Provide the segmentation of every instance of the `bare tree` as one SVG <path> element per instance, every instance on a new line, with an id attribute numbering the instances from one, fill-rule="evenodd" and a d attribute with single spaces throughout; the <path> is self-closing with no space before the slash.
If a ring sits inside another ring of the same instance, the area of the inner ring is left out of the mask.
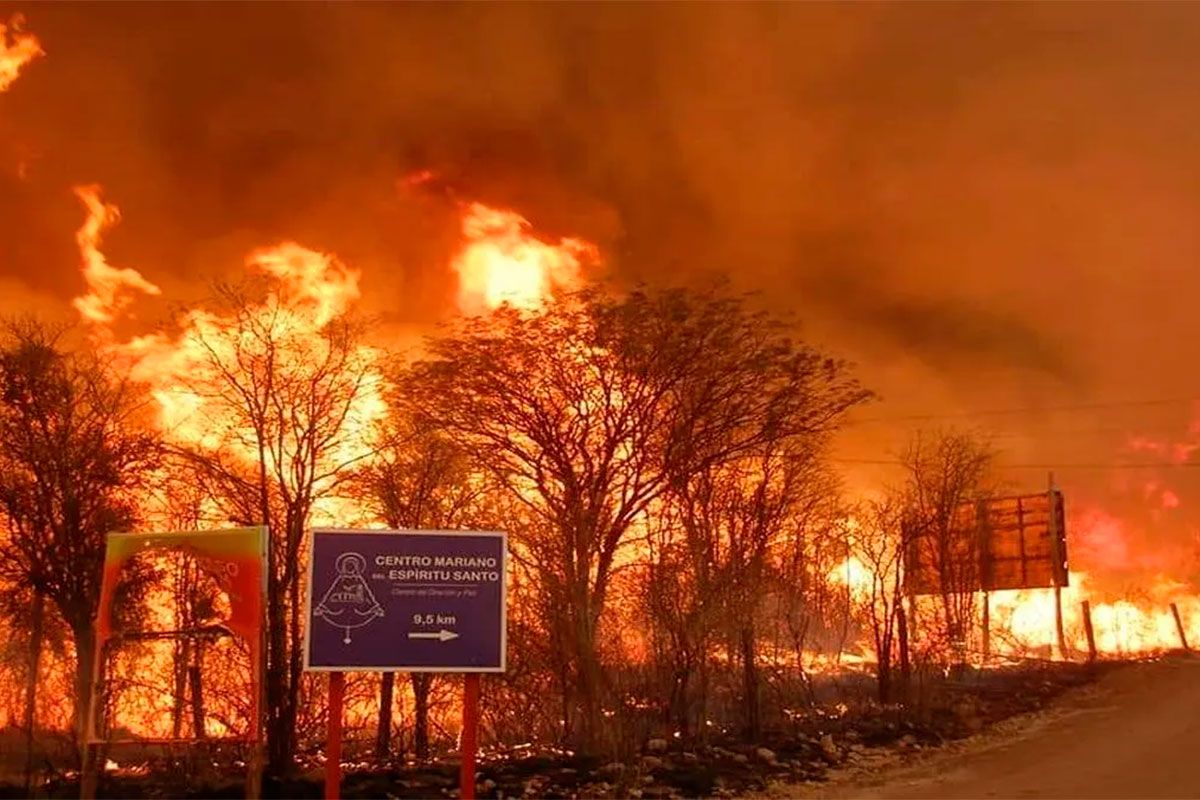
<path id="1" fill-rule="evenodd" d="M 811 703 L 815 698 L 805 665 L 805 654 L 829 650 L 832 629 L 841 622 L 842 595 L 840 586 L 829 577 L 844 556 L 848 511 L 843 505 L 840 482 L 824 463 L 817 462 L 809 465 L 800 497 L 794 501 L 787 525 L 783 526 L 775 549 L 772 594 L 772 618 L 776 625 L 775 640 L 786 644 L 800 682 L 807 692 L 806 700 Z"/>
<path id="2" fill-rule="evenodd" d="M 881 704 L 895 700 L 895 682 L 893 678 L 893 666 L 898 650 L 905 647 L 902 617 L 903 587 L 902 566 L 903 542 L 901 531 L 905 509 L 903 497 L 893 494 L 865 504 L 856 516 L 857 523 L 849 537 L 849 552 L 865 572 L 865 580 L 854 587 L 854 599 L 859 615 L 866 620 L 876 658 L 878 697 Z"/>
<path id="3" fill-rule="evenodd" d="M 5 633 L 11 634 L 0 648 L 0 662 L 18 667 L 9 674 L 21 675 L 23 710 L 22 724 L 25 734 L 26 758 L 23 777 L 25 794 L 30 796 L 38 747 L 36 734 L 39 708 L 38 698 L 42 691 L 44 652 L 62 659 L 70 634 L 55 612 L 54 605 L 47 604 L 45 595 L 24 584 L 6 579 L 0 582 L 0 619 L 5 620 Z M 0 532 L 0 541 L 7 538 L 7 532 Z M 17 706 L 15 700 L 11 706 L 14 713 Z M 0 514 L 0 531 L 4 528 Z M 19 634 L 28 634 L 24 640 Z"/>
<path id="4" fill-rule="evenodd" d="M 0 545 L 0 574 L 30 588 L 35 609 L 40 609 L 43 599 L 52 603 L 72 633 L 75 656 L 75 730 L 79 747 L 85 746 L 84 728 L 91 696 L 96 614 L 107 532 L 130 528 L 138 518 L 134 494 L 160 455 L 158 442 L 141 423 L 140 408 L 129 386 L 98 360 L 65 352 L 61 345 L 62 332 L 31 321 L 8 323 L 0 353 L 0 510 L 8 535 Z M 35 636 L 31 663 L 36 665 L 42 625 L 40 613 L 34 623 Z"/>
<path id="5" fill-rule="evenodd" d="M 573 693 L 571 729 L 580 749 L 595 749 L 599 744 L 603 679 L 598 646 L 599 628 L 618 552 L 633 526 L 672 483 L 685 480 L 693 471 L 749 453 L 787 428 L 818 430 L 831 425 L 842 411 L 865 396 L 838 363 L 789 340 L 771 318 L 747 310 L 744 300 L 714 293 L 636 291 L 614 299 L 593 287 L 563 296 L 530 314 L 504 306 L 486 317 L 465 321 L 455 333 L 430 341 L 427 359 L 414 365 L 404 389 L 426 417 L 477 457 L 493 478 L 543 522 L 550 536 L 517 541 L 535 568 L 541 588 L 554 600 L 553 632 L 571 658 L 563 692 Z"/>
<path id="6" fill-rule="evenodd" d="M 190 461 L 211 496 L 230 520 L 244 525 L 266 524 L 271 535 L 268 549 L 266 707 L 269 768 L 276 775 L 290 769 L 296 746 L 296 721 L 302 671 L 302 601 L 300 581 L 306 526 L 320 499 L 333 496 L 361 460 L 369 455 L 369 431 L 363 410 L 377 379 L 371 354 L 360 346 L 361 327 L 345 319 L 297 319 L 297 311 L 281 302 L 268 286 L 218 286 L 211 323 L 191 326 L 185 343 L 194 360 L 179 378 L 179 391 L 194 398 L 196 410 L 188 428 L 203 434 L 174 442 L 179 453 Z"/>
<path id="7" fill-rule="evenodd" d="M 373 461 L 356 475 L 356 493 L 377 516 L 391 528 L 432 528 L 449 529 L 478 524 L 485 485 L 483 479 L 472 467 L 466 454 L 444 435 L 429 427 L 428 423 L 414 418 L 403 406 L 403 398 L 393 398 L 392 412 L 385 426 L 382 446 Z M 433 673 L 413 672 L 410 676 L 414 698 L 414 749 L 419 759 L 429 758 L 429 701 L 434 679 Z M 390 750 L 395 672 L 383 672 L 381 678 L 379 712 L 375 750 L 377 758 L 385 758 Z"/>
<path id="8" fill-rule="evenodd" d="M 703 737 L 708 693 L 707 680 L 711 643 L 722 613 L 719 593 L 714 590 L 711 563 L 693 551 L 694 538 L 683 535 L 676 503 L 663 502 L 646 516 L 649 531 L 645 556 L 642 564 L 641 603 L 650 623 L 649 634 L 655 663 L 662 672 L 666 691 L 665 721 L 674 725 L 686 743 L 696 736 Z M 699 677 L 699 687 L 693 686 Z"/>
<path id="9" fill-rule="evenodd" d="M 760 736 L 762 724 L 759 660 L 759 640 L 766 627 L 764 621 L 771 589 L 778 585 L 775 572 L 781 565 L 775 555 L 788 542 L 797 539 L 812 520 L 812 510 L 830 500 L 828 494 L 837 488 L 825 479 L 820 461 L 825 435 L 816 433 L 786 435 L 736 459 L 704 466 L 690 477 L 673 484 L 669 497 L 677 505 L 682 539 L 699 597 L 692 602 L 701 607 L 719 607 L 719 614 L 707 617 L 715 624 L 708 637 L 719 630 L 733 644 L 740 667 L 745 733 L 751 740 Z"/>
<path id="10" fill-rule="evenodd" d="M 993 472 L 996 451 L 976 433 L 949 430 L 931 434 L 918 432 L 909 443 L 901 458 L 906 475 L 903 533 L 910 563 L 923 562 L 936 583 L 940 629 L 953 658 L 964 660 L 975 610 L 975 598 L 980 586 L 980 554 L 975 522 L 976 504 L 994 494 L 996 485 Z"/>

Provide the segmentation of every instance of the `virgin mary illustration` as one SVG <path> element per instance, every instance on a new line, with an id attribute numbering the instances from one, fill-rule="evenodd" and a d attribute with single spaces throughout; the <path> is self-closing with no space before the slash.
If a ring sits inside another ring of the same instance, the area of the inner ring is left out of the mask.
<path id="1" fill-rule="evenodd" d="M 330 624 L 344 630 L 343 643 L 351 643 L 350 631 L 354 628 L 365 626 L 376 618 L 384 616 L 384 611 L 373 595 L 363 575 L 367 560 L 359 553 L 345 552 L 337 558 L 335 565 L 338 575 L 314 611 L 314 615 L 322 618 Z"/>

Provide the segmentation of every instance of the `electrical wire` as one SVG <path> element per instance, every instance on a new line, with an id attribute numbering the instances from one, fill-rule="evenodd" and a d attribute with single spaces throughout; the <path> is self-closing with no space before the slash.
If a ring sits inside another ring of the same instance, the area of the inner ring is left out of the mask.
<path id="1" fill-rule="evenodd" d="M 1041 414 L 1051 412 L 1099 410 L 1115 408 L 1122 408 L 1200 403 L 1200 396 L 1101 402 L 1094 403 L 984 410 L 961 412 L 949 414 L 907 415 L 862 418 L 846 420 L 842 425 L 846 427 L 860 425 L 895 422 L 947 420 L 991 416 L 1004 416 L 1024 414 Z"/>
<path id="2" fill-rule="evenodd" d="M 1090 470 L 1135 469 L 1184 468 L 1200 468 L 1200 462 L 1115 462 L 1109 463 L 1062 464 L 1008 464 L 998 463 L 993 466 L 997 469 L 1031 469 L 1055 471 L 1060 470 Z M 831 458 L 834 463 L 891 466 L 903 466 L 904 462 L 897 460 L 875 459 Z"/>

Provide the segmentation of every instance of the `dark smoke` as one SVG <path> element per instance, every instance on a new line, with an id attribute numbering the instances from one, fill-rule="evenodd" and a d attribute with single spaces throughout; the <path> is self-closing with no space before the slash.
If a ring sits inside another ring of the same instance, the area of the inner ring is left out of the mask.
<path id="1" fill-rule="evenodd" d="M 206 278 L 237 271 L 247 249 L 286 237 L 333 252 L 364 271 L 370 307 L 398 331 L 419 330 L 450 311 L 454 290 L 445 262 L 456 243 L 454 208 L 446 198 L 396 188 L 403 175 L 430 168 L 462 197 L 517 207 L 549 235 L 579 235 L 598 241 L 619 277 L 677 283 L 724 274 L 805 321 L 808 334 L 853 360 L 885 399 L 879 415 L 952 413 L 975 408 L 1034 407 L 1198 393 L 1195 315 L 1200 241 L 1200 9 L 1188 4 L 178 4 L 20 5 L 48 52 L 0 101 L 0 308 L 63 308 L 79 288 L 72 237 L 81 215 L 68 187 L 100 181 L 126 217 L 107 247 L 115 264 L 136 266 L 176 301 L 197 297 Z M 1017 416 L 992 421 L 1017 459 L 1066 463 L 1118 459 L 1123 433 L 1090 434 L 1089 429 L 1183 428 L 1189 409 L 1166 406 L 1119 414 Z M 877 426 L 846 444 L 856 457 L 880 453 L 904 432 Z M 1098 492 L 1107 478 L 1061 475 Z M 163 312 L 152 303 L 140 306 L 143 322 Z"/>

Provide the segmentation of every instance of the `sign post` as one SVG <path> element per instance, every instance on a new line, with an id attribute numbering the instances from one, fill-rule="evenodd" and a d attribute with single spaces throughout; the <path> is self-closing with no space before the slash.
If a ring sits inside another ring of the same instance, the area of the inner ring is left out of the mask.
<path id="1" fill-rule="evenodd" d="M 325 799 L 330 800 L 337 800 L 340 796 L 342 727 L 344 704 L 344 672 L 331 672 L 329 682 L 329 686 L 326 754 L 325 771 Z"/>
<path id="2" fill-rule="evenodd" d="M 312 533 L 304 655 L 307 670 L 331 672 L 329 733 L 326 751 L 326 798 L 339 797 L 343 673 L 347 671 L 464 672 L 461 798 L 473 798 L 481 672 L 503 673 L 506 663 L 507 542 L 505 533 L 454 531 L 357 531 L 314 529 Z"/>
<path id="3" fill-rule="evenodd" d="M 480 685 L 480 675 L 475 673 L 465 675 L 463 702 L 463 724 L 460 743 L 461 768 L 460 773 L 460 800 L 475 800 L 475 763 L 477 750 Z"/>

